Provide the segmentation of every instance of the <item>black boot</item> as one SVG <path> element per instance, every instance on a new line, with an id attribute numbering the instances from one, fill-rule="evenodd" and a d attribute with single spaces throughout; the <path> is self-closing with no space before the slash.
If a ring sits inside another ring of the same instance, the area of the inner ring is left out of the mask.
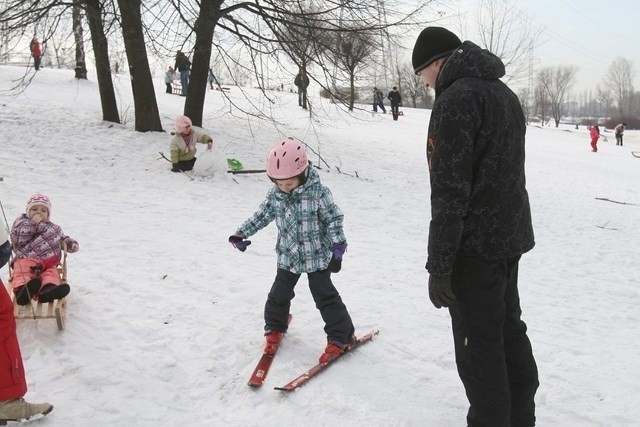
<path id="1" fill-rule="evenodd" d="M 19 305 L 24 306 L 28 304 L 35 293 L 39 291 L 42 283 L 40 278 L 34 278 L 19 288 L 16 294 L 16 300 Z"/>
<path id="2" fill-rule="evenodd" d="M 70 291 L 70 286 L 66 283 L 58 285 L 48 284 L 43 287 L 39 297 L 39 301 L 43 303 L 48 303 L 58 299 L 62 299 L 68 295 Z"/>

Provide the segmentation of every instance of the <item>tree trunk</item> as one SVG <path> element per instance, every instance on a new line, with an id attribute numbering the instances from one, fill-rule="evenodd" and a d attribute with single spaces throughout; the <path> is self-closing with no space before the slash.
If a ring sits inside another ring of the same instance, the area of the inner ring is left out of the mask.
<path id="1" fill-rule="evenodd" d="M 108 46 L 108 42 L 104 30 L 101 9 L 101 4 L 99 0 L 84 0 L 86 7 L 87 20 L 89 25 L 96 64 L 97 77 L 103 116 L 103 120 L 116 123 L 120 123 L 119 115 L 117 105 L 110 69 Z"/>
<path id="2" fill-rule="evenodd" d="M 210 66 L 211 52 L 212 41 L 215 27 L 220 17 L 219 12 L 223 0 L 216 0 L 214 1 L 205 1 L 201 2 L 200 13 L 195 25 L 196 33 L 196 38 L 188 92 L 185 103 L 184 114 L 189 117 L 194 125 L 202 127 L 203 111 L 207 86 L 208 70 Z"/>
<path id="3" fill-rule="evenodd" d="M 75 73 L 75 78 L 82 79 L 87 79 L 87 74 L 83 36 L 82 19 L 81 10 L 79 1 L 74 1 L 72 9 L 72 16 L 73 30 L 75 42 L 75 56 L 76 60 Z"/>
<path id="4" fill-rule="evenodd" d="M 135 116 L 135 130 L 140 132 L 153 131 L 163 131 L 161 123 L 147 56 L 142 27 L 140 7 L 142 0 L 118 0 L 122 22 L 123 36 L 130 74 L 134 100 Z"/>

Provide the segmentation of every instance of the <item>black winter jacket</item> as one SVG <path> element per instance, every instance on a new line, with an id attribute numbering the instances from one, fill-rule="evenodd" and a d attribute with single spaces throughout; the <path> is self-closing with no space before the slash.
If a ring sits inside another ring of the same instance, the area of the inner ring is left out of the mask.
<path id="1" fill-rule="evenodd" d="M 426 267 L 431 274 L 437 277 L 450 276 L 456 256 L 492 259 L 507 258 L 523 254 L 535 246 L 528 195 L 525 186 L 525 119 L 518 98 L 499 78 L 505 74 L 504 65 L 498 57 L 466 40 L 444 63 L 436 83 L 436 96 L 429 126 L 427 145 L 427 155 L 430 172 L 432 216 L 429 229 L 428 258 Z"/>

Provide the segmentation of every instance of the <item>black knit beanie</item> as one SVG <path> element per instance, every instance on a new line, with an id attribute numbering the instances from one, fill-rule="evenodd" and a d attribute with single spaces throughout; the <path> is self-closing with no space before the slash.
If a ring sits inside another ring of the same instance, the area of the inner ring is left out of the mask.
<path id="1" fill-rule="evenodd" d="M 447 29 L 440 27 L 426 27 L 420 34 L 417 39 L 413 50 L 412 59 L 412 65 L 416 74 L 436 60 L 449 55 L 462 44 L 459 38 Z"/>

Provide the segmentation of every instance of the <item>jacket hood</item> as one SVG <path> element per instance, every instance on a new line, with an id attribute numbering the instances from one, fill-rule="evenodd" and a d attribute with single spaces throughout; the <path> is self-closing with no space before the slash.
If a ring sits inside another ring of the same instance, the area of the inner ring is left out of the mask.
<path id="1" fill-rule="evenodd" d="M 481 49 L 480 47 L 469 41 L 465 41 L 459 48 L 454 51 L 444 64 L 441 70 L 436 83 L 436 97 L 457 80 L 462 78 L 469 77 L 479 78 L 489 80 L 497 80 L 505 75 L 505 67 L 502 61 L 497 56 L 485 49 Z"/>

